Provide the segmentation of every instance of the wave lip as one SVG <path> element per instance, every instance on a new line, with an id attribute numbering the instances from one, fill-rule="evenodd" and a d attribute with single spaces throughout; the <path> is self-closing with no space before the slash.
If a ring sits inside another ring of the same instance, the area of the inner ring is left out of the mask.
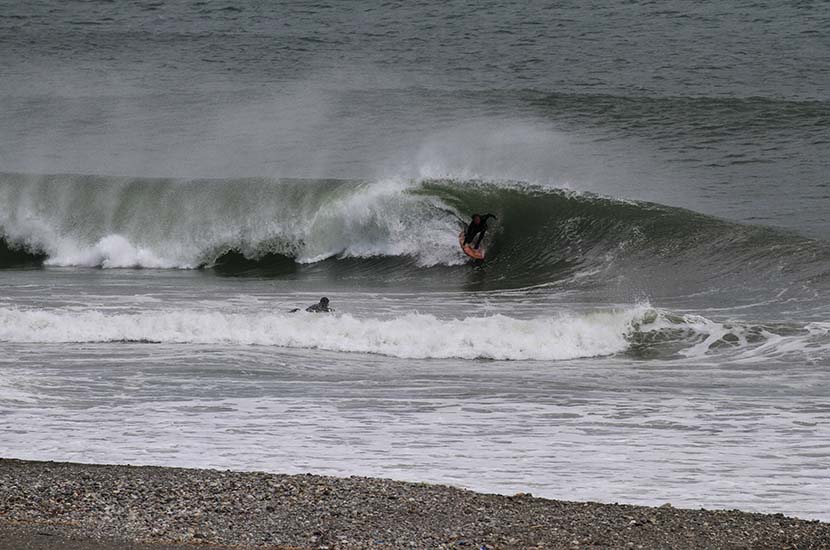
<path id="1" fill-rule="evenodd" d="M 642 307 L 624 310 L 583 314 L 568 314 L 525 320 L 500 315 L 444 320 L 431 315 L 412 313 L 390 319 L 360 318 L 347 314 L 340 315 L 227 313 L 204 311 L 147 311 L 139 313 L 109 314 L 94 310 L 89 311 L 0 309 L 0 341 L 27 343 L 95 343 L 134 342 L 187 344 L 258 345 L 378 354 L 401 358 L 428 359 L 560 360 L 609 355 L 626 351 L 632 322 L 642 316 Z"/>

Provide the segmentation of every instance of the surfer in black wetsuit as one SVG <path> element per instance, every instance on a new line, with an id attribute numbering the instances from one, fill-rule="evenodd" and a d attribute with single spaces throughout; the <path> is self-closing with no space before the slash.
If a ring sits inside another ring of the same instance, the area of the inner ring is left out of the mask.
<path id="1" fill-rule="evenodd" d="M 305 309 L 306 312 L 320 313 L 321 312 L 335 312 L 334 308 L 329 308 L 329 299 L 326 297 L 322 297 L 318 303 L 312 305 Z M 293 313 L 300 311 L 299 307 L 289 311 Z"/>
<path id="2" fill-rule="evenodd" d="M 478 249 L 485 234 L 487 229 L 486 221 L 491 218 L 496 219 L 498 218 L 492 214 L 486 214 L 482 216 L 478 214 L 473 214 L 471 223 L 466 228 L 463 245 L 471 244 L 473 248 Z M 475 239 L 475 244 L 472 243 Z"/>

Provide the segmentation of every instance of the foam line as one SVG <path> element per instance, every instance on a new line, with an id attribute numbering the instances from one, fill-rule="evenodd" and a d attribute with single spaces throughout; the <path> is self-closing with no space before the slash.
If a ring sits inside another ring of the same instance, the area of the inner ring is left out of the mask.
<path id="1" fill-rule="evenodd" d="M 528 320 L 521 320 L 502 315 L 457 319 L 439 319 L 434 316 L 414 313 L 391 319 L 359 318 L 351 315 L 279 314 L 250 314 L 201 311 L 148 311 L 132 314 L 107 314 L 99 311 L 31 310 L 0 308 L 0 341 L 57 343 L 74 342 L 153 342 L 175 344 L 255 345 L 321 349 L 334 351 L 372 353 L 404 358 L 449 358 L 515 360 L 555 360 L 608 355 L 624 351 L 628 347 L 627 337 L 633 320 L 642 317 L 643 307 L 636 307 L 625 310 L 585 314 L 567 314 Z"/>

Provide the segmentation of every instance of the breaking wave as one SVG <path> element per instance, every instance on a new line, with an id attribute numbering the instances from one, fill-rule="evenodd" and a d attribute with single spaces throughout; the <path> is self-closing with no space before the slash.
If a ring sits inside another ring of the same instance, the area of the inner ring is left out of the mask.
<path id="1" fill-rule="evenodd" d="M 457 246 L 457 235 L 471 212 L 494 212 L 498 218 L 487 238 L 488 260 L 480 288 L 506 288 L 546 284 L 563 280 L 610 281 L 621 276 L 666 276 L 667 268 L 678 285 L 723 278 L 763 280 L 791 276 L 801 280 L 823 274 L 830 252 L 826 244 L 778 230 L 732 223 L 683 209 L 518 183 L 436 179 L 415 181 L 278 180 L 256 179 L 206 180 L 145 179 L 63 175 L 38 176 L 7 174 L 0 176 L 0 266 L 81 266 L 111 268 L 207 268 L 221 274 L 270 276 L 284 273 L 393 278 L 414 282 L 427 277 L 432 285 L 469 279 L 470 268 Z"/>
<path id="2" fill-rule="evenodd" d="M 518 319 L 503 315 L 458 319 L 444 319 L 429 315 L 412 313 L 388 319 L 364 318 L 351 315 L 237 313 L 191 310 L 114 313 L 95 310 L 31 310 L 0 307 L 0 342 L 31 343 L 139 343 L 268 346 L 377 354 L 410 359 L 564 360 L 622 354 L 639 359 L 698 357 L 714 353 L 726 353 L 775 356 L 793 353 L 827 356 L 830 345 L 830 324 L 755 326 L 718 323 L 697 315 L 682 315 L 644 305 L 586 313 L 563 312 L 555 315 L 531 319 Z"/>
<path id="3" fill-rule="evenodd" d="M 319 349 L 332 351 L 372 353 L 404 358 L 448 358 L 514 360 L 557 360 L 615 354 L 627 348 L 626 334 L 632 321 L 641 312 L 636 309 L 584 315 L 568 315 L 528 320 L 523 320 L 500 315 L 471 319 L 440 319 L 435 316 L 413 313 L 390 319 L 359 318 L 351 315 L 277 314 L 252 314 L 194 311 L 150 311 L 132 314 L 109 314 L 98 311 L 34 310 L 0 309 L 0 341 L 52 343 L 79 342 L 124 342 L 190 344 L 253 345 Z"/>

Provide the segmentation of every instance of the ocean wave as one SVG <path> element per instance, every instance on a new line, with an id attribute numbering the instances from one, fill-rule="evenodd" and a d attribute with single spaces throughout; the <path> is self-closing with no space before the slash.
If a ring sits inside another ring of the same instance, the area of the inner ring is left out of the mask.
<path id="1" fill-rule="evenodd" d="M 234 313 L 202 310 L 152 311 L 121 313 L 92 310 L 0 308 L 0 342 L 27 343 L 133 343 L 267 346 L 376 354 L 409 359 L 470 359 L 556 361 L 624 354 L 635 359 L 697 359 L 713 354 L 728 354 L 737 360 L 762 356 L 772 358 L 795 354 L 813 359 L 825 358 L 830 350 L 830 325 L 824 323 L 763 325 L 717 322 L 698 315 L 676 313 L 644 304 L 584 313 L 563 311 L 544 317 L 520 319 L 500 314 L 451 320 L 427 314 L 411 313 L 389 318 L 358 317 L 350 314 L 266 313 Z"/>
<path id="2" fill-rule="evenodd" d="M 798 280 L 822 274 L 830 252 L 826 244 L 772 228 L 733 223 L 680 208 L 568 191 L 518 182 L 430 179 L 413 181 L 281 180 L 253 179 L 208 180 L 140 179 L 66 175 L 34 176 L 7 174 L 0 178 L 0 267 L 27 265 L 80 266 L 110 268 L 206 268 L 224 274 L 277 275 L 284 272 L 305 273 L 302 266 L 324 264 L 332 276 L 383 277 L 414 282 L 425 277 L 437 285 L 469 281 L 470 269 L 457 244 L 457 235 L 471 212 L 492 212 L 499 215 L 485 242 L 488 258 L 480 288 L 509 288 L 578 280 L 587 285 L 624 276 L 664 275 L 669 265 L 677 282 L 693 284 L 720 278 L 764 280 L 792 272 Z"/>
<path id="3" fill-rule="evenodd" d="M 89 311 L 0 309 L 0 341 L 28 343 L 100 343 L 111 342 L 193 344 L 254 345 L 380 354 L 394 357 L 427 359 L 444 358 L 512 360 L 559 360 L 608 355 L 624 351 L 628 346 L 627 335 L 634 320 L 643 313 L 641 307 L 581 315 L 568 314 L 529 320 L 517 319 L 502 315 L 460 319 L 440 319 L 432 315 L 413 313 L 390 319 L 360 318 L 348 314 L 322 315 L 301 312 L 294 314 L 251 314 L 202 311 L 147 311 L 139 313 L 117 314 Z"/>
<path id="4" fill-rule="evenodd" d="M 245 179 L 231 180 L 196 180 L 140 179 L 66 175 L 30 176 L 9 174 L 0 176 L 0 227 L 6 251 L 25 250 L 46 256 L 44 264 L 109 267 L 165 267 L 192 268 L 209 265 L 231 250 L 253 260 L 271 253 L 291 257 L 299 263 L 312 263 L 332 257 L 406 256 L 416 258 L 421 266 L 460 263 L 460 253 L 446 243 L 446 236 L 458 234 L 458 221 L 452 217 L 436 216 L 432 201 L 406 192 L 412 183 L 400 181 L 364 182 Z"/>

